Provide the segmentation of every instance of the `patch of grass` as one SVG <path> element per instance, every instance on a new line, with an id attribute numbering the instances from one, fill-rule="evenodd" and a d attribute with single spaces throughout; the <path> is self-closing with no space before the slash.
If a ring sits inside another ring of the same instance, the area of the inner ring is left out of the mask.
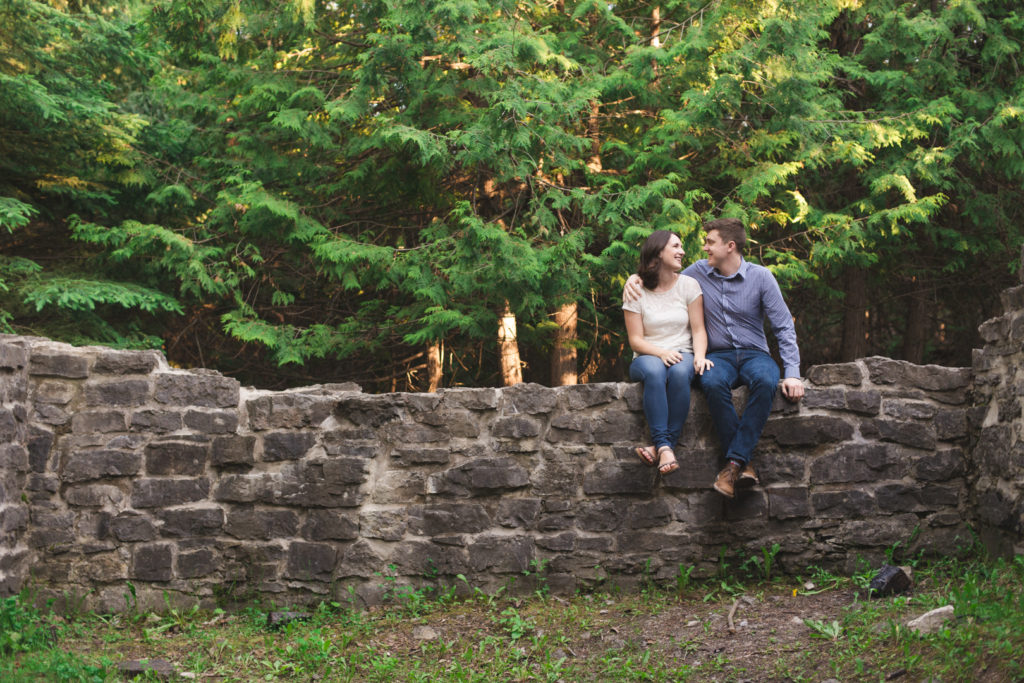
<path id="1" fill-rule="evenodd" d="M 1019 652 L 1024 651 L 1024 557 L 1011 562 L 951 559 L 930 564 L 914 561 L 915 587 L 909 594 L 876 600 L 863 600 L 857 590 L 864 577 L 842 577 L 812 566 L 802 577 L 780 577 L 772 573 L 773 547 L 743 572 L 740 564 L 706 581 L 693 580 L 685 568 L 662 585 L 650 578 L 637 593 L 597 592 L 566 598 L 538 590 L 527 598 L 512 597 L 507 591 L 462 590 L 465 599 L 455 599 L 451 590 L 402 586 L 385 578 L 390 591 L 385 606 L 361 611 L 337 602 L 325 602 L 312 609 L 309 620 L 292 622 L 275 632 L 265 626 L 267 605 L 252 604 L 233 613 L 169 608 L 162 615 L 142 614 L 101 615 L 79 614 L 68 620 L 33 607 L 27 595 L 0 601 L 0 681 L 117 681 L 116 663 L 132 659 L 166 659 L 179 671 L 226 681 L 279 680 L 363 681 L 661 681 L 759 680 L 816 681 L 832 676 L 840 680 L 927 679 L 1012 681 L 1024 678 Z M 907 621 L 933 608 L 949 604 L 955 608 L 956 618 L 937 634 L 921 635 L 907 629 Z M 727 620 L 735 621 L 735 633 L 729 633 Z"/>

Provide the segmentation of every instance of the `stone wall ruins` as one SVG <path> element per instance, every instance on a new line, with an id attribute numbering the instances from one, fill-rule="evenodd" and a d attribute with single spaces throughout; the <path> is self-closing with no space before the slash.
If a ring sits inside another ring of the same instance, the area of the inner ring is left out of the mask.
<path id="1" fill-rule="evenodd" d="M 698 391 L 677 453 L 683 468 L 663 479 L 639 462 L 631 449 L 646 440 L 638 385 L 625 383 L 444 390 L 435 394 L 363 394 L 353 385 L 328 385 L 281 392 L 254 391 L 214 372 L 173 370 L 159 353 L 70 346 L 36 338 L 0 336 L 0 431 L 4 437 L 0 499 L 0 588 L 6 594 L 29 586 L 43 596 L 73 596 L 95 610 L 123 610 L 129 581 L 142 607 L 161 607 L 165 591 L 173 600 L 215 602 L 259 596 L 284 605 L 329 599 L 376 603 L 387 585 L 420 584 L 527 588 L 539 581 L 560 593 L 612 581 L 627 588 L 642 578 L 670 579 L 686 566 L 708 575 L 722 558 L 734 565 L 778 543 L 777 568 L 797 572 L 812 564 L 848 571 L 879 560 L 897 543 L 907 553 L 946 554 L 971 542 L 972 503 L 990 494 L 972 492 L 972 462 L 986 461 L 970 438 L 970 369 L 917 366 L 880 357 L 808 369 L 808 396 L 797 406 L 779 398 L 756 455 L 763 485 L 730 502 L 709 489 L 720 462 L 708 414 Z"/>
<path id="2" fill-rule="evenodd" d="M 1004 314 L 988 321 L 979 328 L 986 347 L 975 351 L 973 362 L 975 408 L 972 412 L 972 424 L 976 424 L 977 440 L 970 453 L 972 481 L 970 506 L 975 515 L 975 524 L 987 546 L 1001 554 L 1024 554 L 1024 413 L 1021 408 L 1024 397 L 1024 284 L 1001 292 Z M 1020 274 L 1024 282 L 1024 266 Z"/>

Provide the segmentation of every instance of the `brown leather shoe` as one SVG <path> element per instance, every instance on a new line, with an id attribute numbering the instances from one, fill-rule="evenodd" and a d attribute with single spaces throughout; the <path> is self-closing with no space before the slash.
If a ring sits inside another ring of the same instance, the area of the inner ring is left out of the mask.
<path id="1" fill-rule="evenodd" d="M 741 470 L 740 464 L 734 461 L 730 460 L 722 471 L 717 476 L 713 486 L 716 491 L 729 498 L 734 498 L 735 494 L 734 491 L 736 483 L 739 478 Z"/>
<path id="2" fill-rule="evenodd" d="M 736 484 L 741 487 L 747 487 L 757 485 L 760 483 L 759 479 L 753 467 L 749 464 L 744 465 L 739 475 L 739 478 Z"/>

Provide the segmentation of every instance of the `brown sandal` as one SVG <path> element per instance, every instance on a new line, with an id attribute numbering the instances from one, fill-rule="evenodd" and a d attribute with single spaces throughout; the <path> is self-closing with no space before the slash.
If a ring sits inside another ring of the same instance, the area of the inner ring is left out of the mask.
<path id="1" fill-rule="evenodd" d="M 659 462 L 658 469 L 659 473 L 663 475 L 669 474 L 679 469 L 679 464 L 676 459 L 674 453 L 674 449 L 664 446 L 658 449 Z M 669 452 L 671 460 L 663 462 L 662 460 L 661 453 L 666 450 Z"/>
<path id="2" fill-rule="evenodd" d="M 652 467 L 656 466 L 655 455 L 651 453 L 650 447 L 637 447 L 635 450 L 636 455 L 648 466 Z"/>

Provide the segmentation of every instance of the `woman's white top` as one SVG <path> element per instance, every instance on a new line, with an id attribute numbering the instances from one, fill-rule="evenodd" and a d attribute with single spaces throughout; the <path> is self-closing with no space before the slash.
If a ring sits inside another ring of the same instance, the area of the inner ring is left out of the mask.
<path id="1" fill-rule="evenodd" d="M 657 292 L 644 288 L 638 300 L 623 303 L 623 310 L 637 313 L 641 316 L 645 341 L 664 349 L 692 353 L 693 349 L 691 331 L 689 322 L 688 305 L 702 295 L 701 287 L 695 278 L 680 274 L 672 288 L 662 292 Z"/>

